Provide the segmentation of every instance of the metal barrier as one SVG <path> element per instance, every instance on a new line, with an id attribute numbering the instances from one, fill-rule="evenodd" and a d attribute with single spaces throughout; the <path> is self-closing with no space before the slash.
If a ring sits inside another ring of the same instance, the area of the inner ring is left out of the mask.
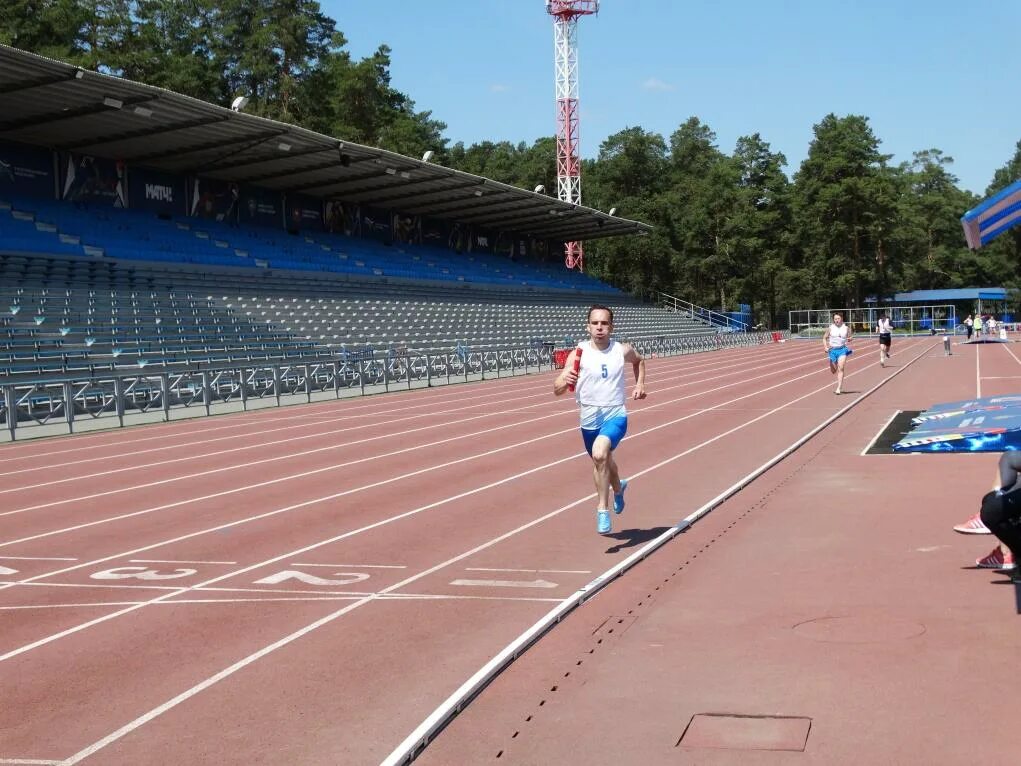
<path id="1" fill-rule="evenodd" d="M 549 371 L 553 369 L 553 350 L 547 347 L 431 354 L 408 351 L 405 355 L 375 354 L 370 357 L 271 363 L 242 363 L 218 369 L 84 376 L 0 384 L 0 427 L 5 427 L 12 442 L 26 429 L 33 429 L 62 424 L 67 433 L 73 433 L 80 422 L 109 421 L 109 427 L 124 426 L 129 419 L 139 421 L 148 414 L 151 420 L 170 421 L 190 410 L 204 416 L 229 411 L 244 411 L 257 406 L 282 406 L 286 404 L 418 388 Z M 628 341 L 644 356 L 673 356 L 741 346 L 752 346 L 774 342 L 789 333 L 753 332 L 656 337 Z"/>

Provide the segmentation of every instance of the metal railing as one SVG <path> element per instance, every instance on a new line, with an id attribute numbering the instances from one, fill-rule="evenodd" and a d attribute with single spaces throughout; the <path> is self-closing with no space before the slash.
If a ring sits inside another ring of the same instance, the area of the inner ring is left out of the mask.
<path id="1" fill-rule="evenodd" d="M 834 313 L 841 313 L 845 323 L 857 334 L 874 334 L 880 315 L 885 314 L 891 321 L 893 332 L 911 335 L 928 333 L 932 331 L 954 333 L 957 326 L 956 306 L 950 304 L 917 306 L 907 305 L 845 309 L 835 308 L 794 310 L 789 312 L 789 329 L 794 337 L 821 337 L 830 324 Z"/>
<path id="2" fill-rule="evenodd" d="M 244 362 L 218 369 L 116 373 L 0 384 L 0 426 L 12 441 L 23 436 L 41 436 L 87 430 L 205 415 L 411 389 L 549 371 L 554 369 L 555 351 L 548 347 L 499 350 L 474 350 L 433 354 L 409 351 L 405 354 L 378 353 L 358 359 L 304 360 L 268 363 Z M 632 340 L 636 349 L 645 356 L 670 356 L 775 342 L 787 334 L 762 333 L 682 335 Z"/>
<path id="3" fill-rule="evenodd" d="M 734 319 L 726 314 L 698 306 L 690 302 L 662 292 L 657 292 L 658 297 L 661 304 L 668 310 L 688 315 L 694 319 L 699 319 L 707 323 L 711 326 L 719 328 L 728 332 L 747 332 L 749 328 L 748 324 Z"/>

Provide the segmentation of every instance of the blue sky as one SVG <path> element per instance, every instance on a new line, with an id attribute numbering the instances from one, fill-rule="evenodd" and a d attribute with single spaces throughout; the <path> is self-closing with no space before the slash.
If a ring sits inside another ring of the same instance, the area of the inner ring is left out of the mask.
<path id="1" fill-rule="evenodd" d="M 793 0 L 785 3 L 695 0 L 603 0 L 599 16 L 581 19 L 579 35 L 582 156 L 594 157 L 605 137 L 633 125 L 668 136 L 692 114 L 716 131 L 720 148 L 730 153 L 738 136 L 758 132 L 788 159 L 788 174 L 794 173 L 807 152 L 814 124 L 827 114 L 865 114 L 893 162 L 909 160 L 913 151 L 935 147 L 954 158 L 953 170 L 963 187 L 982 195 L 996 170 L 1012 157 L 1021 134 L 1021 101 L 1013 52 L 1021 22 L 1021 2 L 994 0 L 970 7 L 961 2 L 890 0 Z M 447 124 L 450 143 L 489 140 L 531 141 L 555 132 L 552 23 L 541 0 L 402 0 L 388 3 L 319 0 L 348 40 L 348 51 L 360 58 L 384 43 L 393 48 L 392 84 Z"/>

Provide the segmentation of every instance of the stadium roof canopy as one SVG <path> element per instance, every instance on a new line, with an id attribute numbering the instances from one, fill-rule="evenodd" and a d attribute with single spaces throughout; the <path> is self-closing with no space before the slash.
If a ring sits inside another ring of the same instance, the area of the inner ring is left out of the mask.
<path id="1" fill-rule="evenodd" d="M 0 139 L 103 157 L 173 173 L 262 186 L 279 191 L 354 202 L 535 237 L 572 241 L 652 231 L 650 226 L 469 174 L 376 148 L 351 143 L 291 125 L 233 111 L 166 90 L 90 71 L 0 44 Z"/>

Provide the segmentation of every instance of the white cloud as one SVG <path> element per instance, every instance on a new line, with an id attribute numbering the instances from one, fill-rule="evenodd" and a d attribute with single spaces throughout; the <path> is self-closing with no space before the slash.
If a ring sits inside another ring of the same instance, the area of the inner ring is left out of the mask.
<path id="1" fill-rule="evenodd" d="M 656 91 L 663 92 L 675 90 L 675 87 L 671 84 L 662 81 L 655 77 L 650 77 L 642 83 L 642 89 L 649 91 Z"/>
<path id="2" fill-rule="evenodd" d="M 509 86 L 505 84 L 496 83 L 489 86 L 491 92 L 495 93 L 499 93 L 506 92 L 510 90 Z"/>

